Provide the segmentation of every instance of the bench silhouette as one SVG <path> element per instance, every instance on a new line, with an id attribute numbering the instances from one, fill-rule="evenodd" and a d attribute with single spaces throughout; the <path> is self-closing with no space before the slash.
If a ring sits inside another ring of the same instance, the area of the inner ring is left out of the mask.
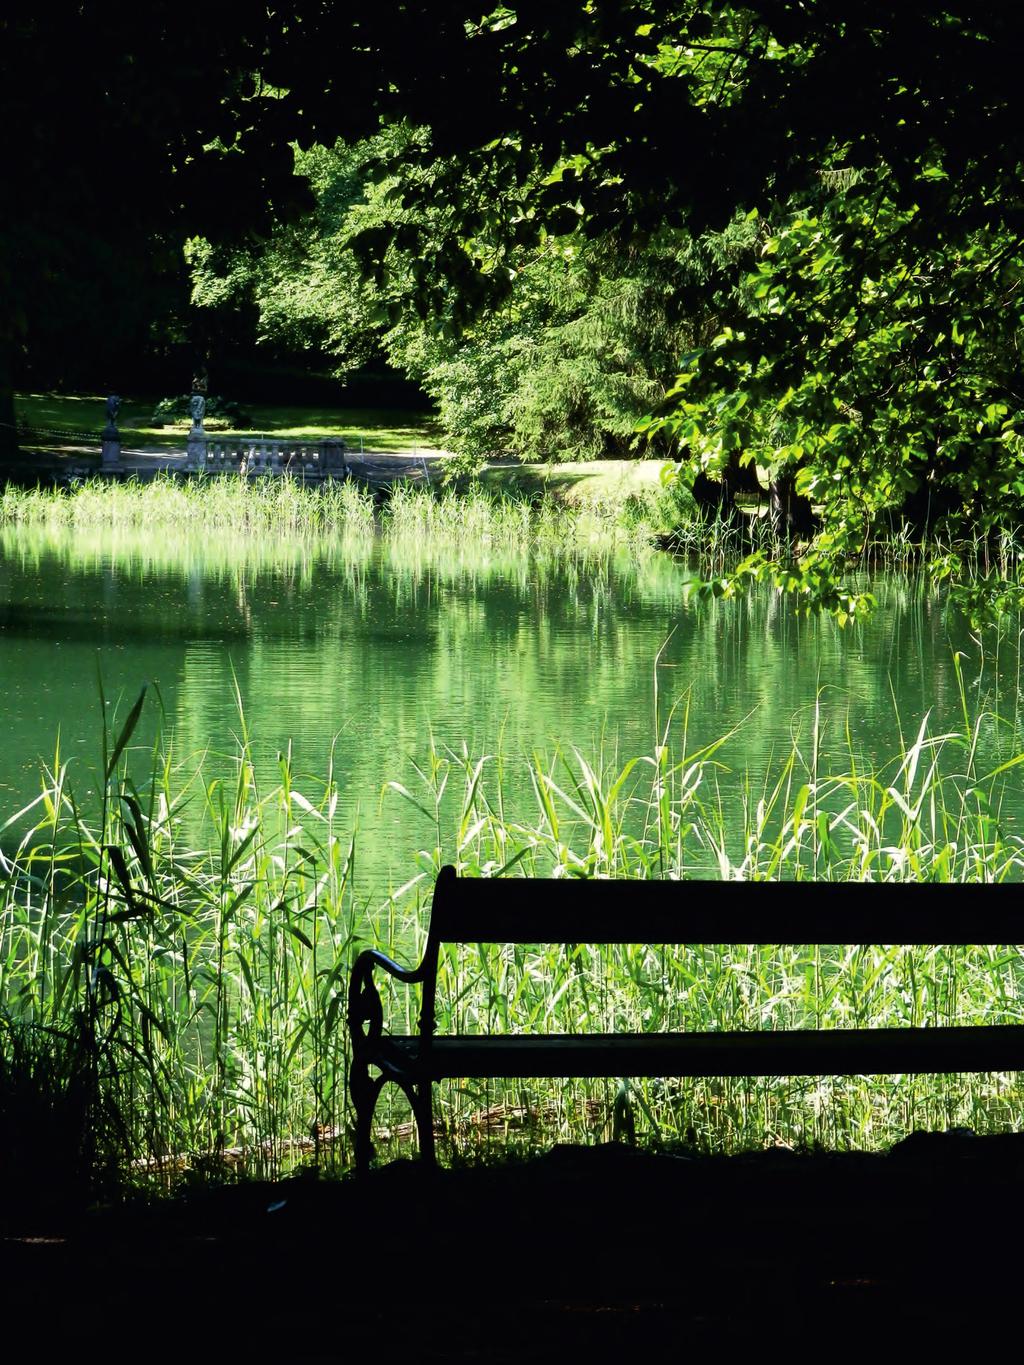
<path id="1" fill-rule="evenodd" d="M 994 1072 L 1024 1069 L 1024 1025 L 982 1025 L 808 1030 L 532 1035 L 436 1035 L 435 1008 L 439 952 L 445 944 L 763 944 L 769 931 L 780 944 L 898 944 L 921 946 L 963 943 L 962 933 L 970 928 L 973 942 L 1008 944 L 1024 938 L 1020 887 L 1009 885 L 918 885 L 879 883 L 749 883 L 502 878 L 461 878 L 447 865 L 437 876 L 424 959 L 416 969 L 405 969 L 377 949 L 359 953 L 350 980 L 348 1019 L 353 1045 L 349 1090 L 356 1113 L 356 1168 L 366 1170 L 374 1156 L 371 1131 L 376 1102 L 384 1083 L 396 1083 L 410 1100 L 423 1160 L 436 1161 L 431 1090 L 436 1081 L 465 1078 L 759 1077 Z M 418 1033 L 386 1033 L 383 1007 L 373 976 L 378 969 L 404 983 L 423 987 Z"/>

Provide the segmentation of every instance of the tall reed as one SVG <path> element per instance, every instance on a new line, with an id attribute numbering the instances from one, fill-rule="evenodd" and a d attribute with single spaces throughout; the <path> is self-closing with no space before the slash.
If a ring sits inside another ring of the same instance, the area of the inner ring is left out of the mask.
<path id="1" fill-rule="evenodd" d="M 999 806 L 1021 756 L 982 772 L 976 763 L 980 718 L 957 733 L 931 735 L 924 720 L 889 766 L 873 770 L 851 749 L 848 771 L 822 771 L 816 751 L 790 753 L 758 784 L 748 781 L 741 819 L 723 806 L 715 784 L 724 739 L 698 752 L 686 751 L 686 707 L 670 720 L 653 754 L 627 760 L 589 759 L 578 751 L 529 759 L 533 810 L 511 812 L 507 802 L 509 756 L 435 752 L 413 786 L 390 782 L 392 792 L 427 813 L 449 809 L 447 824 L 435 814 L 436 846 L 423 855 L 420 889 L 449 860 L 466 876 L 518 875 L 673 879 L 685 904 L 690 876 L 741 880 L 989 882 L 1024 878 L 1024 841 L 1003 826 Z M 439 996 L 448 1004 L 438 1028 L 537 1032 L 870 1026 L 1024 1021 L 1024 957 L 1020 945 L 902 946 L 708 945 L 698 947 L 641 945 L 623 949 L 578 945 L 517 950 L 485 946 L 443 962 Z M 718 1149 L 780 1141 L 847 1147 L 883 1145 L 920 1126 L 1020 1127 L 1021 1088 L 1016 1074 L 993 1077 L 902 1077 L 636 1083 L 631 1095 L 650 1137 Z M 464 1149 L 497 1133 L 500 1142 L 531 1142 L 540 1117 L 547 1120 L 546 1136 L 577 1137 L 589 1118 L 610 1130 L 616 1098 L 614 1086 L 577 1083 L 531 1090 L 494 1082 L 444 1091 L 449 1129 Z M 422 949 L 423 918 L 415 916 L 407 956 Z M 466 1107 L 493 1120 L 466 1127 Z"/>
<path id="2" fill-rule="evenodd" d="M 374 522 L 372 494 L 354 481 L 330 481 L 310 486 L 287 476 L 250 481 L 215 477 L 181 480 L 165 474 L 146 481 L 86 480 L 67 490 L 6 488 L 0 494 L 0 524 L 70 526 L 81 529 L 99 526 L 186 528 L 280 535 L 373 531 Z"/>
<path id="3" fill-rule="evenodd" d="M 461 494 L 396 482 L 378 511 L 371 491 L 355 479 L 308 485 L 289 477 L 253 480 L 213 477 L 184 480 L 164 475 L 145 481 L 86 480 L 67 490 L 8 488 L 0 493 L 0 527 L 26 525 L 83 530 L 158 526 L 182 533 L 195 530 L 278 537 L 368 534 L 378 528 L 389 543 L 443 543 L 452 548 L 553 549 L 587 552 L 623 547 L 635 550 L 648 549 L 658 528 L 655 509 L 624 505 L 566 507 L 549 497 L 531 498 L 492 493 L 478 487 Z"/>
<path id="4" fill-rule="evenodd" d="M 389 799 L 412 803 L 431 820 L 432 838 L 404 884 L 375 906 L 359 896 L 355 831 L 340 828 L 333 764 L 314 787 L 297 777 L 286 750 L 271 777 L 257 772 L 241 706 L 236 748 L 228 767 L 178 757 L 165 738 L 143 754 L 132 745 L 145 702 L 142 694 L 103 745 L 96 796 L 87 808 L 75 793 L 79 779 L 58 748 L 43 773 L 38 797 L 0 826 L 0 1136 L 10 1149 L 26 1124 L 45 1122 L 65 1135 L 61 1161 L 94 1189 L 231 1172 L 277 1174 L 300 1162 L 340 1171 L 350 1162 L 344 994 L 351 955 L 366 943 L 411 960 L 422 950 L 432 878 L 447 860 L 468 876 L 670 878 L 685 900 L 688 878 L 988 882 L 1023 878 L 1024 847 L 1002 820 L 1002 798 L 1024 768 L 1019 754 L 985 770 L 978 764 L 980 717 L 939 735 L 917 720 L 891 765 L 870 769 L 851 745 L 845 770 L 826 767 L 814 741 L 745 787 L 741 819 L 726 811 L 716 787 L 727 737 L 693 751 L 685 699 L 660 717 L 653 752 L 620 760 L 613 752 L 519 756 L 434 749 L 409 780 L 386 783 Z M 600 949 L 585 945 L 473 950 L 444 959 L 439 1029 L 708 1029 L 1020 1021 L 1024 1012 L 1024 960 L 1017 944 L 934 948 L 713 945 Z M 785 1140 L 847 1145 L 883 1145 L 918 1125 L 1018 1126 L 1021 1096 L 1016 1076 L 642 1083 L 628 1092 L 639 1125 L 653 1141 L 690 1141 L 714 1149 Z M 582 1083 L 511 1087 L 499 1082 L 443 1088 L 438 1103 L 455 1153 L 464 1157 L 497 1134 L 503 1146 L 612 1130 L 627 1090 Z M 401 1146 L 410 1130 L 402 1102 L 393 1096 L 381 1111 L 381 1139 Z M 413 1028 L 419 1004 L 406 988 L 393 987 L 388 999 L 396 1028 Z M 528 800 L 512 799 L 514 765 L 528 776 Z"/>
<path id="5" fill-rule="evenodd" d="M 297 790 L 287 752 L 279 760 L 279 781 L 269 793 L 261 792 L 243 722 L 230 780 L 206 777 L 200 763 L 180 765 L 158 741 L 142 784 L 127 769 L 128 748 L 144 703 L 141 694 L 117 735 L 104 744 L 99 810 L 83 810 L 60 752 L 44 773 L 40 796 L 0 827 L 0 837 L 21 829 L 15 850 L 4 855 L 0 1001 L 9 1032 L 24 1048 L 49 1038 L 77 1051 L 66 1085 L 83 1086 L 89 1096 L 79 1140 L 96 1142 L 90 1164 L 117 1172 L 119 1178 L 169 1177 L 189 1164 L 223 1169 L 242 1153 L 249 1171 L 274 1172 L 306 1150 L 328 1168 L 342 1163 L 346 1148 L 345 1045 L 339 1013 L 348 958 L 360 918 L 353 895 L 354 840 L 337 827 L 337 789 L 330 770 L 314 800 Z M 182 838 L 185 811 L 193 838 Z"/>

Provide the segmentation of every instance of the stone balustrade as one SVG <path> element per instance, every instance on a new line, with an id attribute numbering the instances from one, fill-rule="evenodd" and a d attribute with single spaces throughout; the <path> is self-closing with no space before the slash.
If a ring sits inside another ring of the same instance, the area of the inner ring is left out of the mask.
<path id="1" fill-rule="evenodd" d="M 212 473 L 232 473 L 248 476 L 289 474 L 302 478 L 347 477 L 349 473 L 345 444 L 339 437 L 310 442 L 287 438 L 222 438 L 204 433 L 198 436 L 194 432 L 189 434 L 187 469 Z"/>

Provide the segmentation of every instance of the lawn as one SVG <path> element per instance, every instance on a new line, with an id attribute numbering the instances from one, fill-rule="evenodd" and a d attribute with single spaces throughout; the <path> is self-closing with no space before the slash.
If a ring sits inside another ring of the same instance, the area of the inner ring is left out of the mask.
<path id="1" fill-rule="evenodd" d="M 394 409 L 363 409 L 245 405 L 252 422 L 245 430 L 210 433 L 221 436 L 281 433 L 310 440 L 341 435 L 353 450 L 440 453 L 440 434 L 429 413 L 411 413 Z M 99 432 L 105 421 L 105 395 L 16 394 L 15 407 L 20 422 L 50 432 Z M 144 396 L 124 396 L 118 420 L 124 444 L 179 449 L 184 447 L 186 425 L 154 427 L 151 420 L 156 398 Z"/>
<path id="2" fill-rule="evenodd" d="M 242 431 L 211 431 L 213 437 L 279 433 L 310 440 L 340 435 L 353 451 L 444 455 L 443 436 L 431 414 L 389 409 L 244 405 L 252 424 Z M 658 491 L 662 460 L 602 460 L 585 463 L 494 463 L 485 468 L 480 481 L 492 491 L 530 494 L 543 491 L 570 505 L 602 507 L 619 504 L 632 495 L 645 496 Z M 105 397 L 101 395 L 70 395 L 36 393 L 16 395 L 18 420 L 45 432 L 93 433 L 96 439 L 105 420 Z M 124 396 L 118 420 L 125 449 L 139 448 L 183 450 L 187 426 L 153 426 L 151 421 L 156 398 L 146 396 Z M 42 436 L 39 444 L 51 445 L 50 438 Z"/>
<path id="3" fill-rule="evenodd" d="M 579 506 L 621 503 L 629 496 L 649 494 L 660 490 L 660 473 L 664 462 L 660 460 L 600 460 L 584 463 L 534 463 L 487 466 L 480 480 L 495 492 L 546 492 L 563 502 Z"/>

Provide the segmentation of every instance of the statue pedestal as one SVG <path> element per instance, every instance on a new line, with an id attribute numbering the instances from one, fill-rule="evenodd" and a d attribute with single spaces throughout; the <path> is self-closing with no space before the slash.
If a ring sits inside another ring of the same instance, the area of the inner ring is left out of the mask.
<path id="1" fill-rule="evenodd" d="M 121 457 L 121 443 L 120 434 L 117 428 L 108 425 L 101 434 L 101 470 L 118 470 L 122 468 Z"/>
<path id="2" fill-rule="evenodd" d="M 320 460 L 322 470 L 327 473 L 347 475 L 349 471 L 345 456 L 346 446 L 342 440 L 335 438 L 327 438 L 320 443 Z"/>
<path id="3" fill-rule="evenodd" d="M 189 431 L 187 443 L 187 468 L 194 470 L 207 470 L 207 439 L 205 431 L 201 428 L 194 427 Z"/>

